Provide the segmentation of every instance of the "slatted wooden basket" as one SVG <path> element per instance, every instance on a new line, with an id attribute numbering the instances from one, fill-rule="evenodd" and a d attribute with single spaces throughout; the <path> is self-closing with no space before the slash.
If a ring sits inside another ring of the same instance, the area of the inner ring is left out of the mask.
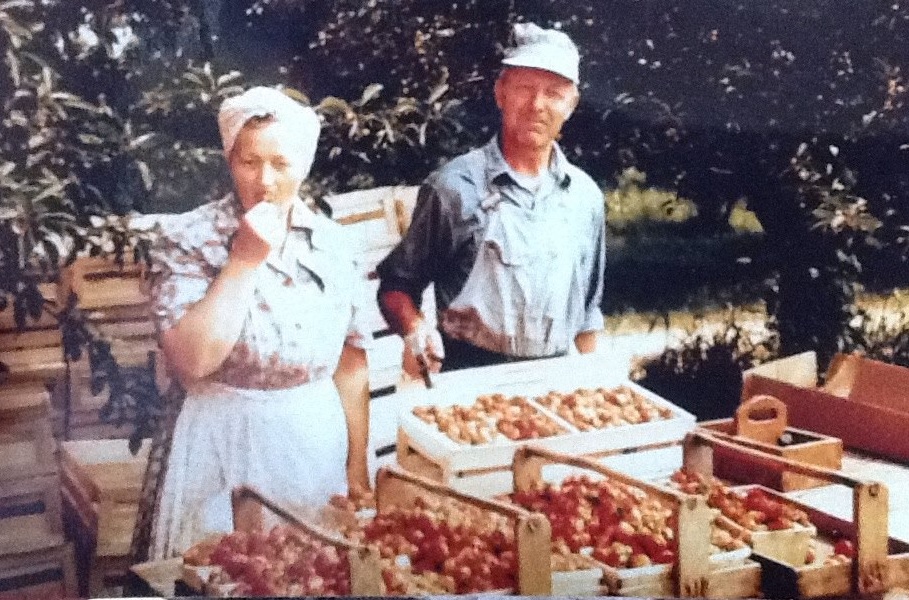
<path id="1" fill-rule="evenodd" d="M 252 487 L 242 486 L 235 489 L 232 494 L 233 516 L 235 530 L 248 532 L 263 531 L 267 518 L 272 517 L 301 531 L 313 539 L 337 549 L 342 555 L 346 556 L 350 566 L 350 588 L 352 596 L 378 596 L 385 593 L 378 556 L 375 550 L 349 541 L 317 525 L 307 516 L 283 502 L 267 498 Z M 227 596 L 233 593 L 231 585 L 213 583 L 213 574 L 220 567 L 199 567 L 183 565 L 182 581 L 196 592 L 212 596 Z"/>
<path id="2" fill-rule="evenodd" d="M 736 598 L 754 597 L 759 591 L 760 569 L 757 564 L 747 559 L 748 552 L 736 551 L 710 554 L 710 534 L 715 511 L 708 508 L 703 498 L 683 494 L 657 486 L 611 469 L 594 459 L 557 453 L 538 446 L 525 446 L 515 453 L 513 468 L 513 482 L 510 491 L 532 490 L 545 481 L 556 482 L 568 474 L 588 474 L 633 487 L 671 507 L 674 515 L 674 526 L 678 549 L 677 560 L 674 565 L 657 565 L 635 568 L 615 568 L 601 564 L 604 575 L 598 594 L 633 596 L 658 596 Z M 544 474 L 544 470 L 551 470 L 550 474 Z"/>
<path id="3" fill-rule="evenodd" d="M 714 450 L 720 448 L 728 452 L 734 452 L 763 468 L 783 470 L 851 488 L 853 499 L 853 520 L 849 521 L 837 518 L 805 505 L 788 500 L 805 511 L 821 536 L 832 538 L 844 536 L 854 542 L 855 556 L 850 562 L 830 564 L 820 560 L 806 565 L 804 560 L 785 561 L 772 549 L 754 550 L 763 567 L 763 593 L 769 597 L 810 597 L 876 593 L 909 583 L 909 544 L 888 537 L 888 490 L 883 484 L 849 477 L 839 472 L 783 458 L 739 445 L 721 434 L 699 430 L 687 436 L 684 451 L 684 464 L 686 469 L 707 475 L 713 475 Z"/>

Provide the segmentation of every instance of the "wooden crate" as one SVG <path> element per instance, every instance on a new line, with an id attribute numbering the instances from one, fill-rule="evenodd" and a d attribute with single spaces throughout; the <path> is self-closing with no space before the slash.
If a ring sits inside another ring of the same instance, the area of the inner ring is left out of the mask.
<path id="1" fill-rule="evenodd" d="M 0 600 L 53 600 L 76 597 L 77 593 L 72 546 L 62 543 L 54 547 L 13 554 L 0 555 Z"/>
<path id="2" fill-rule="evenodd" d="M 61 465 L 67 486 L 76 490 L 90 502 L 97 503 L 123 503 L 134 504 L 138 502 L 141 495 L 142 481 L 147 464 L 150 447 L 150 440 L 145 440 L 135 456 L 129 451 L 127 440 L 86 440 L 82 441 L 69 441 L 61 443 Z"/>
<path id="3" fill-rule="evenodd" d="M 726 552 L 714 555 L 710 555 L 710 537 L 715 511 L 708 507 L 704 498 L 686 495 L 651 484 L 612 469 L 593 459 L 556 453 L 541 447 L 525 446 L 515 453 L 513 468 L 513 480 L 507 489 L 495 489 L 496 494 L 533 489 L 542 482 L 559 482 L 569 475 L 582 473 L 591 474 L 640 489 L 652 497 L 658 498 L 673 509 L 678 550 L 676 565 L 654 565 L 646 567 L 620 569 L 601 564 L 604 573 L 603 585 L 598 594 L 633 596 L 658 596 L 736 598 L 755 597 L 759 591 L 760 567 L 747 559 L 747 551 Z"/>
<path id="4" fill-rule="evenodd" d="M 878 593 L 896 586 L 905 586 L 909 580 L 909 544 L 888 538 L 888 490 L 882 483 L 855 479 L 834 471 L 764 453 L 723 440 L 715 434 L 700 430 L 689 435 L 686 441 L 684 459 L 685 468 L 708 475 L 713 473 L 714 449 L 720 447 L 746 455 L 768 468 L 788 470 L 811 477 L 850 487 L 853 493 L 853 518 L 851 522 L 836 518 L 808 506 L 796 503 L 808 516 L 822 534 L 832 537 L 836 532 L 854 541 L 855 558 L 847 564 L 794 564 L 769 556 L 760 556 L 764 571 L 762 586 L 768 597 L 814 597 L 821 596 Z"/>
<path id="5" fill-rule="evenodd" d="M 7 309 L 0 312 L 0 333 L 18 332 L 18 328 L 15 321 L 12 299 L 12 296 L 7 296 Z M 48 330 L 57 328 L 57 322 L 53 315 L 46 311 L 36 320 L 27 319 L 27 330 Z M 56 283 L 39 283 L 38 289 L 43 298 L 48 301 L 50 308 L 57 308 L 56 303 L 58 292 L 58 287 Z"/>
<path id="6" fill-rule="evenodd" d="M 48 391 L 42 383 L 21 383 L 0 386 L 0 481 L 56 473 L 56 443 L 53 436 Z"/>
<path id="7" fill-rule="evenodd" d="M 115 307 L 140 307 L 148 303 L 148 291 L 144 265 L 127 260 L 122 267 L 109 258 L 99 257 L 84 257 L 78 259 L 62 271 L 58 287 L 58 304 L 65 305 L 70 295 L 75 294 L 78 299 L 78 306 L 84 310 L 96 310 L 103 313 Z"/>
<path id="8" fill-rule="evenodd" d="M 745 400 L 737 410 L 736 417 L 700 423 L 699 427 L 731 437 L 730 441 L 774 455 L 835 470 L 839 470 L 842 464 L 843 445 L 840 439 L 788 426 L 786 405 L 776 398 L 768 396 L 754 396 Z M 716 447 L 715 475 L 721 479 L 758 484 L 782 491 L 789 491 L 826 485 L 825 481 L 778 469 L 767 469 L 755 464 L 745 456 Z M 773 417 L 757 420 L 751 415 L 767 409 L 773 413 Z M 788 435 L 792 442 L 784 445 L 779 441 L 782 435 Z"/>
<path id="9" fill-rule="evenodd" d="M 63 533 L 61 511 L 60 482 L 58 476 L 54 474 L 23 479 L 3 481 L 0 487 L 0 555 L 34 552 L 59 546 L 63 541 Z"/>
<path id="10" fill-rule="evenodd" d="M 253 488 L 242 486 L 232 491 L 233 520 L 236 531 L 262 531 L 269 516 L 303 531 L 309 536 L 320 542 L 334 547 L 348 558 L 350 566 L 350 587 L 352 596 L 377 596 L 385 593 L 378 554 L 375 550 L 349 541 L 312 523 L 308 518 L 284 503 L 266 498 Z M 182 565 L 181 581 L 194 591 L 217 597 L 231 595 L 232 584 L 211 584 L 211 577 L 220 567 Z"/>
<path id="11" fill-rule="evenodd" d="M 108 403 L 110 394 L 106 387 L 100 394 L 93 394 L 91 388 L 91 371 L 87 358 L 83 356 L 81 360 L 70 363 L 68 388 L 65 383 L 55 390 L 55 431 L 59 438 L 73 440 L 126 438 L 132 431 L 131 420 L 132 415 L 128 412 L 126 423 L 120 426 L 102 419 L 100 410 Z M 149 352 L 156 355 L 158 351 L 157 342 L 150 338 L 136 338 L 132 339 L 113 339 L 112 344 L 113 356 L 124 371 L 148 368 Z"/>
<path id="12" fill-rule="evenodd" d="M 48 381 L 62 376 L 65 372 L 65 365 L 61 346 L 46 346 L 48 347 L 24 348 L 12 350 L 5 350 L 0 353 L 0 360 L 8 369 L 6 380 L 8 382 Z"/>
<path id="13" fill-rule="evenodd" d="M 510 467 L 498 467 L 458 471 L 447 471 L 444 466 L 425 454 L 422 449 L 414 445 L 405 431 L 399 428 L 395 452 L 397 463 L 405 469 L 421 476 L 449 486 L 458 491 L 470 494 L 484 494 L 490 489 L 500 489 L 511 482 L 513 475 Z M 662 475 L 673 471 L 678 467 L 674 452 L 665 452 L 680 448 L 680 443 L 669 442 L 600 452 L 576 455 L 597 461 L 607 467 L 627 473 L 636 474 L 640 468 L 652 469 Z M 528 440 L 529 444 L 539 440 Z M 642 465 L 641 461 L 646 461 L 647 465 Z"/>
<path id="14" fill-rule="evenodd" d="M 410 224 L 410 218 L 417 195 L 417 187 L 381 187 L 367 190 L 361 190 L 339 195 L 327 197 L 326 202 L 332 207 L 332 218 L 344 226 L 350 236 L 350 241 L 359 255 L 370 249 L 383 250 L 387 253 L 399 240 Z"/>
<path id="15" fill-rule="evenodd" d="M 742 399 L 765 394 L 778 398 L 786 405 L 790 423 L 800 429 L 818 432 L 841 439 L 845 446 L 868 451 L 902 461 L 909 460 L 909 436 L 904 435 L 909 427 L 909 411 L 898 409 L 907 405 L 902 398 L 909 383 L 909 369 L 887 365 L 856 356 L 838 355 L 831 364 L 823 388 L 806 387 L 756 373 L 748 374 L 744 379 Z M 796 359 L 802 364 L 801 371 L 816 369 L 815 357 L 811 353 L 790 358 L 790 363 Z M 796 368 L 790 364 L 790 370 Z"/>
<path id="16" fill-rule="evenodd" d="M 65 371 L 61 334 L 55 317 L 45 311 L 37 321 L 27 320 L 25 329 L 20 329 L 16 326 L 11 301 L 8 308 L 0 313 L 0 362 L 7 366 L 6 382 L 46 381 L 60 377 Z M 53 284 L 42 284 L 38 287 L 45 300 L 53 301 L 57 292 L 57 286 Z"/>
<path id="17" fill-rule="evenodd" d="M 399 415 L 398 460 L 404 467 L 437 472 L 439 480 L 451 484 L 470 477 L 509 470 L 515 450 L 529 443 L 567 454 L 594 455 L 602 456 L 644 446 L 655 447 L 679 442 L 696 425 L 692 415 L 627 379 L 624 374 L 608 371 L 599 358 L 582 355 L 450 372 L 436 377 L 437 385 L 432 389 L 409 395 Z M 406 409 L 413 404 L 444 406 L 472 404 L 479 395 L 492 393 L 525 396 L 534 408 L 563 427 L 566 433 L 539 439 L 515 441 L 506 440 L 472 446 L 455 442 L 433 426 L 423 422 Z M 581 387 L 614 387 L 624 385 L 659 406 L 669 409 L 674 417 L 669 419 L 582 432 L 533 401 L 533 397 L 554 390 L 571 391 Z"/>
<path id="18" fill-rule="evenodd" d="M 37 329 L 11 330 L 0 332 L 0 352 L 5 353 L 19 350 L 39 348 L 56 347 L 60 347 L 62 343 L 62 335 L 59 329 L 55 327 L 52 329 Z"/>
<path id="19" fill-rule="evenodd" d="M 128 572 L 130 546 L 137 517 L 142 482 L 150 446 L 148 440 L 143 444 L 138 455 L 134 456 L 129 452 L 126 440 L 93 440 L 89 441 L 66 441 L 61 446 L 61 464 L 64 506 L 69 532 L 76 543 L 79 554 L 80 589 L 89 594 L 97 594 L 107 586 L 122 584 Z"/>
<path id="20" fill-rule="evenodd" d="M 550 560 L 551 537 L 549 524 L 545 517 L 505 503 L 464 494 L 444 485 L 393 467 L 382 467 L 377 474 L 376 489 L 377 511 L 381 514 L 395 508 L 407 509 L 413 506 L 418 498 L 432 496 L 451 499 L 507 517 L 513 524 L 517 549 L 518 571 L 517 576 L 518 588 L 516 592 L 521 595 L 553 595 L 553 584 Z"/>

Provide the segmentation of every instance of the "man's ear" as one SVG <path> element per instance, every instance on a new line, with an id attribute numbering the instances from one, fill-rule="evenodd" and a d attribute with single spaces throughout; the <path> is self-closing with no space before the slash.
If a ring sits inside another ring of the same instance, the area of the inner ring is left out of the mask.
<path id="1" fill-rule="evenodd" d="M 504 74 L 501 74 L 496 80 L 494 87 L 494 96 L 496 101 L 497 107 L 501 110 L 503 104 L 502 97 L 504 93 L 504 87 L 503 82 Z"/>
<path id="2" fill-rule="evenodd" d="M 570 118 L 577 107 L 579 103 L 579 94 L 576 89 L 573 96 L 564 113 L 564 118 L 566 121 Z"/>

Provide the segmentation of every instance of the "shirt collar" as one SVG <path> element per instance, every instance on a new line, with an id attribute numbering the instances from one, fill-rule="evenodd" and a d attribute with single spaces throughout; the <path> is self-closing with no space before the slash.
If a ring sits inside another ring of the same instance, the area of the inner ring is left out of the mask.
<path id="1" fill-rule="evenodd" d="M 291 229 L 297 229 L 301 228 L 308 229 L 314 229 L 317 225 L 318 218 L 314 211 L 311 210 L 301 198 L 297 197 L 293 202 L 290 211 L 290 225 Z"/>
<path id="2" fill-rule="evenodd" d="M 499 142 L 499 136 L 495 135 L 483 148 L 484 155 L 486 160 L 486 169 L 485 173 L 487 186 L 503 175 L 515 181 L 513 175 L 514 171 L 503 156 Z M 567 172 L 567 159 L 558 144 L 553 143 L 553 152 L 548 170 L 555 179 L 559 186 L 564 188 L 570 185 L 571 179 Z"/>

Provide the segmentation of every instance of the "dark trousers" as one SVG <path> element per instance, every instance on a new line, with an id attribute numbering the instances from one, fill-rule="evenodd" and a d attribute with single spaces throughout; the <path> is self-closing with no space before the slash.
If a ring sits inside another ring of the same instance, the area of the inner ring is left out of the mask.
<path id="1" fill-rule="evenodd" d="M 551 358 L 564 355 L 564 353 L 555 356 L 539 357 L 516 357 L 486 350 L 463 341 L 452 338 L 442 333 L 445 355 L 441 369 L 442 372 L 501 364 Z"/>

